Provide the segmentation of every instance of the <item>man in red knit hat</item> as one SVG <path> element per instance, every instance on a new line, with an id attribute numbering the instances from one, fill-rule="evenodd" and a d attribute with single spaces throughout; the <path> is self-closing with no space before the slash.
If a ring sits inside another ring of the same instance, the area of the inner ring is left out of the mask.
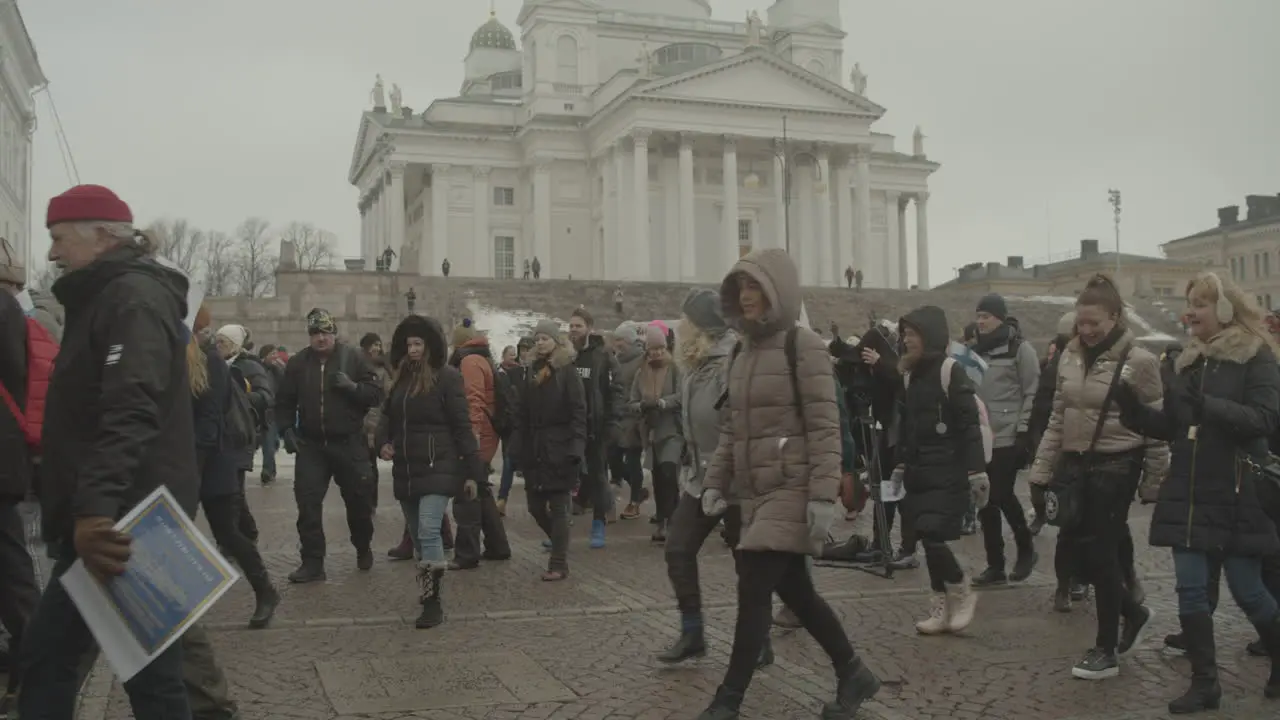
<path id="1" fill-rule="evenodd" d="M 52 240 L 48 258 L 64 272 L 52 289 L 66 311 L 67 325 L 46 401 L 41 486 L 42 512 L 61 549 L 47 588 L 29 624 L 24 644 L 27 665 L 19 700 L 19 715 L 28 720 L 71 720 L 75 711 L 78 661 L 94 646 L 92 635 L 61 583 L 56 581 L 79 557 L 89 572 L 105 583 L 123 572 L 130 555 L 130 536 L 114 529 L 115 522 L 159 485 L 165 484 L 188 513 L 194 512 L 198 496 L 191 395 L 185 372 L 187 278 L 155 262 L 138 243 L 129 206 L 106 187 L 81 184 L 50 200 L 46 221 Z M 181 643 L 175 643 L 124 684 L 137 720 L 185 720 L 192 717 L 182 673 Z"/>

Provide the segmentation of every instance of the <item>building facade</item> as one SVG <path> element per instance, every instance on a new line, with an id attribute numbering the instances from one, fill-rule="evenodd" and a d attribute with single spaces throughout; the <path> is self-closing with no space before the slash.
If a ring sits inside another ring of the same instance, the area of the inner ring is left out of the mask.
<path id="1" fill-rule="evenodd" d="M 1218 226 L 1163 244 L 1162 249 L 1168 258 L 1190 261 L 1227 269 L 1237 285 L 1254 296 L 1261 307 L 1272 310 L 1280 309 L 1280 194 L 1272 195 L 1250 195 L 1246 197 L 1246 217 L 1240 219 L 1240 206 L 1229 206 L 1218 209 Z"/>
<path id="2" fill-rule="evenodd" d="M 388 105 L 380 77 L 372 95 L 373 110 L 363 113 L 348 178 L 359 190 L 363 265 L 371 269 L 388 248 L 399 256 L 400 269 L 434 276 L 448 258 L 453 275 L 518 278 L 526 261 L 538 260 L 544 277 L 703 282 L 717 281 L 738 256 L 757 247 L 783 247 L 793 253 L 806 285 L 841 285 L 845 268 L 861 269 L 867 286 L 908 288 L 912 265 L 920 287 L 928 287 L 928 177 L 940 166 L 927 158 L 918 128 L 909 153 L 896 151 L 893 137 L 871 129 L 886 110 L 866 97 L 867 76 L 856 66 L 847 81 L 839 0 L 775 0 L 766 20 L 751 15 L 742 23 L 713 19 L 709 0 L 526 0 L 517 19 L 520 41 L 494 16 L 472 38 L 459 96 L 436 100 L 421 114 L 404 107 L 393 84 Z M 916 238 L 908 238 L 907 211 L 915 212 Z"/>
<path id="3" fill-rule="evenodd" d="M 1098 273 L 1105 273 L 1114 279 L 1120 292 L 1127 298 L 1181 298 L 1188 282 L 1207 267 L 1201 259 L 1176 259 L 1100 251 L 1097 239 L 1080 240 L 1080 250 L 1055 261 L 1026 266 L 1022 257 L 1011 256 L 1004 265 L 998 262 L 976 263 L 959 268 L 957 277 L 939 286 L 951 289 L 962 289 L 977 295 L 993 292 L 1013 296 L 1073 296 L 1083 289 L 1088 280 Z"/>
<path id="4" fill-rule="evenodd" d="M 36 125 L 33 92 L 43 87 L 46 82 L 33 44 L 15 2 L 2 2 L 0 6 L 0 238 L 4 239 L 2 253 L 9 253 L 8 263 L 25 283 L 30 265 L 31 160 L 33 135 Z M 6 258 L 0 257 L 0 264 L 5 264 Z"/>

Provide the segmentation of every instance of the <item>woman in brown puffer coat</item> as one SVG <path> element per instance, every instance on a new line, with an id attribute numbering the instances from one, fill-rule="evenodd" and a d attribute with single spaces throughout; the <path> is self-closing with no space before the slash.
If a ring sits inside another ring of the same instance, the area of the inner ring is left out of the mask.
<path id="1" fill-rule="evenodd" d="M 836 698 L 823 709 L 824 719 L 852 718 L 860 706 L 877 692 L 881 683 L 856 654 L 837 616 L 815 590 L 805 557 L 820 552 L 836 513 L 835 503 L 841 484 L 841 431 L 835 379 L 828 350 L 820 336 L 806 328 L 797 328 L 803 302 L 797 271 L 790 257 L 780 248 L 752 252 L 733 266 L 720 291 L 724 319 L 739 330 L 744 343 L 730 359 L 727 401 L 728 417 L 721 429 L 721 437 L 705 477 L 702 505 L 707 516 L 723 514 L 731 501 L 741 506 L 742 528 L 738 547 L 739 607 L 729 667 L 712 703 L 698 720 L 735 720 L 771 626 L 772 596 L 775 590 L 832 660 L 838 680 Z"/>

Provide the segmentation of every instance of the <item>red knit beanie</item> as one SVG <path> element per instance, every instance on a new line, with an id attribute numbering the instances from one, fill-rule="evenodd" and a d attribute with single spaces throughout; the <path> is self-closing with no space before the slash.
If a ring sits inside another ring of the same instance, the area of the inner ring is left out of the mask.
<path id="1" fill-rule="evenodd" d="M 47 211 L 47 228 L 62 222 L 79 222 L 92 221 L 133 223 L 133 217 L 129 206 L 108 188 L 98 185 L 78 185 L 51 199 Z"/>

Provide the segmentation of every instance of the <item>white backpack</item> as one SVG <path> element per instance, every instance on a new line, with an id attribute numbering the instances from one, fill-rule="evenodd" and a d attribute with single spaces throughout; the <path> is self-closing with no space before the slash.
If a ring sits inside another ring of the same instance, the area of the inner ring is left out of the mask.
<path id="1" fill-rule="evenodd" d="M 993 452 L 994 436 L 990 426 L 988 410 L 982 400 L 975 394 L 974 399 L 978 410 L 985 462 L 990 464 Z M 949 397 L 949 387 L 953 368 L 957 362 L 953 357 L 946 357 L 941 364 L 941 385 L 945 396 Z M 910 379 L 910 372 L 904 374 L 904 387 L 909 387 Z"/>

